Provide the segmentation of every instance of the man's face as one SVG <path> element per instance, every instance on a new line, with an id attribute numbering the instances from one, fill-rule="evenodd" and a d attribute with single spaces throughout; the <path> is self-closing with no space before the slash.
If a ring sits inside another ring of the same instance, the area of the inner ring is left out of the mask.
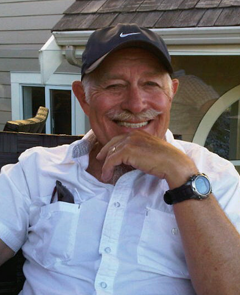
<path id="1" fill-rule="evenodd" d="M 148 51 L 137 48 L 129 48 L 116 51 L 108 56 L 90 76 L 85 86 L 85 90 L 88 102 L 88 105 L 85 111 L 89 118 L 91 126 L 100 143 L 104 145 L 111 139 L 116 136 L 127 132 L 131 132 L 138 129 L 143 130 L 153 135 L 163 138 L 168 127 L 173 93 L 175 92 L 174 87 L 172 92 L 172 82 L 169 76 L 164 70 L 156 57 Z M 122 116 L 122 112 L 126 112 L 128 116 Z"/>

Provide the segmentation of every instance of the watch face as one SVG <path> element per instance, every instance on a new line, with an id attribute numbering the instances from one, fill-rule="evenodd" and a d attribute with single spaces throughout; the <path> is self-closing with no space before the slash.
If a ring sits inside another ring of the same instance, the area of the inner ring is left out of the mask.
<path id="1" fill-rule="evenodd" d="M 207 177 L 200 175 L 195 179 L 195 185 L 196 191 L 200 194 L 204 196 L 209 194 L 211 192 L 211 188 L 210 183 Z"/>

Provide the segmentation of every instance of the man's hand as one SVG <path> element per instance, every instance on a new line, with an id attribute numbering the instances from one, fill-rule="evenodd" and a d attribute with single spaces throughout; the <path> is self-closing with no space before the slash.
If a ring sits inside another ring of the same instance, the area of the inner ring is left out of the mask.
<path id="1" fill-rule="evenodd" d="M 164 140 L 143 131 L 138 130 L 115 137 L 105 145 L 97 156 L 97 160 L 105 160 L 102 169 L 102 180 L 106 182 L 112 178 L 115 167 L 122 164 L 138 169 L 148 174 L 154 175 L 159 178 L 165 178 L 169 185 L 170 189 L 178 187 L 186 182 L 190 177 L 198 172 L 197 168 L 191 159 L 187 155 Z"/>

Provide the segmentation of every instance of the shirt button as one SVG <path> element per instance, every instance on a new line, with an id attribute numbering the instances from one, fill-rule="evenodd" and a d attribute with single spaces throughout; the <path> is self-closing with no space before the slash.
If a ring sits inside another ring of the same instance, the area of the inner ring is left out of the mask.
<path id="1" fill-rule="evenodd" d="M 178 228 L 172 228 L 171 233 L 174 235 L 178 235 L 179 232 Z"/>
<path id="2" fill-rule="evenodd" d="M 103 289 L 107 288 L 107 284 L 105 282 L 101 282 L 100 285 Z"/>
<path id="3" fill-rule="evenodd" d="M 111 248 L 110 247 L 106 247 L 104 250 L 106 254 L 107 252 L 107 254 L 111 253 Z"/>
<path id="4" fill-rule="evenodd" d="M 115 201 L 114 206 L 118 208 L 119 207 L 122 205 L 118 202 L 116 202 Z"/>

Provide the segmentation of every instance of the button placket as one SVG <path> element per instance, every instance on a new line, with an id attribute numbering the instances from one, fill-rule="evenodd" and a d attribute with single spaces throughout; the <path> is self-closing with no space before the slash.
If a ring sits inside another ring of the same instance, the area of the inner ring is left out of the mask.
<path id="1" fill-rule="evenodd" d="M 100 245 L 100 253 L 102 254 L 102 258 L 99 269 L 96 276 L 95 285 L 96 290 L 99 290 L 99 295 L 103 289 L 109 294 L 113 294 L 113 286 L 116 274 L 119 266 L 119 262 L 116 256 L 117 252 L 118 243 L 126 206 L 129 196 L 131 192 L 130 188 L 120 185 L 115 187 L 112 193 L 106 215 L 103 227 L 101 240 Z"/>
<path id="2" fill-rule="evenodd" d="M 107 211 L 103 228 L 101 240 L 100 245 L 100 253 L 106 253 L 105 248 L 110 248 L 112 256 L 116 254 L 117 245 L 120 233 L 125 212 L 126 205 L 128 200 L 128 198 L 131 192 L 130 188 L 115 187 L 112 194 Z"/>

